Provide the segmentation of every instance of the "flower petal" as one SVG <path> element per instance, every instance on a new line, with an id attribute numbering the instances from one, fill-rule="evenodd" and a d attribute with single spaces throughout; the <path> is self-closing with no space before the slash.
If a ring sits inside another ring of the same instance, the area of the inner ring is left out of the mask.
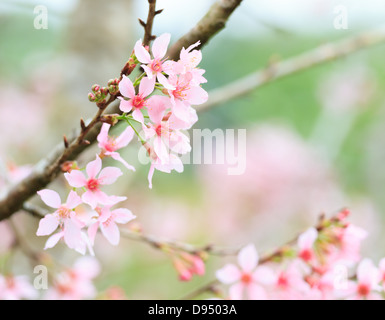
<path id="1" fill-rule="evenodd" d="M 308 249 L 312 248 L 314 243 L 316 240 L 318 236 L 318 233 L 316 229 L 314 228 L 309 228 L 308 230 L 300 235 L 298 239 L 298 247 L 301 249 Z"/>
<path id="2" fill-rule="evenodd" d="M 159 124 L 161 123 L 164 116 L 165 111 L 167 107 L 167 102 L 168 104 L 169 100 L 167 97 L 159 96 L 152 96 L 148 101 L 148 114 L 150 118 L 151 121 L 155 124 Z"/>
<path id="3" fill-rule="evenodd" d="M 243 271 L 248 273 L 252 271 L 256 268 L 259 259 L 257 251 L 254 245 L 255 244 L 249 244 L 240 251 L 238 255 L 238 262 Z"/>
<path id="4" fill-rule="evenodd" d="M 64 232 L 60 232 L 51 236 L 47 241 L 45 245 L 44 251 L 45 250 L 52 248 L 63 238 L 64 234 Z"/>
<path id="5" fill-rule="evenodd" d="M 137 41 L 134 48 L 135 55 L 137 58 L 141 63 L 145 63 L 147 64 L 151 62 L 151 58 L 149 52 L 144 48 L 142 44 L 142 40 L 141 39 Z"/>
<path id="6" fill-rule="evenodd" d="M 41 198 L 44 203 L 49 206 L 56 209 L 60 207 L 62 203 L 60 197 L 58 193 L 52 190 L 46 189 L 38 192 L 37 193 Z"/>
<path id="7" fill-rule="evenodd" d="M 126 112 L 127 113 L 131 111 L 132 109 L 132 105 L 131 101 L 124 100 L 122 97 L 118 97 L 119 100 L 120 98 L 120 105 L 119 107 L 122 112 Z"/>
<path id="8" fill-rule="evenodd" d="M 132 214 L 133 213 L 129 210 L 124 208 L 120 208 L 113 211 L 112 212 L 113 216 L 114 214 L 114 221 L 117 223 L 121 224 L 125 224 L 136 218 L 136 216 Z"/>
<path id="9" fill-rule="evenodd" d="M 146 77 L 141 80 L 139 88 L 139 94 L 145 97 L 149 96 L 154 90 L 155 83 L 155 79 L 153 76 L 152 79 Z"/>
<path id="10" fill-rule="evenodd" d="M 97 138 L 97 140 L 99 143 L 99 147 L 101 147 L 101 144 L 106 144 L 104 143 L 108 142 L 108 133 L 111 126 L 110 124 L 106 123 L 105 122 L 102 126 L 101 130 Z"/>
<path id="11" fill-rule="evenodd" d="M 69 209 L 73 209 L 80 205 L 82 202 L 82 201 L 79 195 L 74 191 L 70 191 L 70 192 L 67 199 L 66 206 Z"/>
<path id="12" fill-rule="evenodd" d="M 170 42 L 171 36 L 169 33 L 165 33 L 155 39 L 152 46 L 152 52 L 155 59 L 162 59 L 165 55 L 167 51 L 168 46 Z"/>
<path id="13" fill-rule="evenodd" d="M 243 284 L 244 283 L 236 283 L 229 288 L 229 298 L 232 300 L 243 300 L 244 293 L 245 287 Z"/>
<path id="14" fill-rule="evenodd" d="M 82 172 L 78 170 L 73 170 L 69 173 L 65 173 L 64 175 L 67 181 L 70 185 L 71 186 L 76 188 L 80 188 L 86 185 L 87 181 L 87 180 Z"/>
<path id="15" fill-rule="evenodd" d="M 114 152 L 109 155 L 115 160 L 120 162 L 129 170 L 131 170 L 135 172 L 136 171 L 135 167 L 134 167 L 130 165 L 121 157 L 119 153 L 115 152 Z"/>
<path id="16" fill-rule="evenodd" d="M 109 185 L 114 183 L 123 173 L 119 168 L 113 167 L 105 167 L 101 172 L 98 179 L 99 183 L 103 185 Z"/>
<path id="17" fill-rule="evenodd" d="M 135 109 L 132 114 L 132 115 L 134 119 L 135 120 L 143 124 L 144 122 L 144 118 L 142 113 L 139 109 Z"/>
<path id="18" fill-rule="evenodd" d="M 133 98 L 135 95 L 135 89 L 132 82 L 131 81 L 127 76 L 123 75 L 123 77 L 119 84 L 119 89 L 121 94 L 125 97 L 129 98 Z"/>
<path id="19" fill-rule="evenodd" d="M 99 222 L 97 222 L 93 224 L 88 228 L 88 236 L 90 241 L 92 245 L 94 245 L 95 239 L 99 226 Z"/>
<path id="20" fill-rule="evenodd" d="M 126 147 L 132 140 L 135 134 L 134 130 L 130 126 L 126 128 L 115 141 L 116 145 L 116 148 L 119 149 Z"/>
<path id="21" fill-rule="evenodd" d="M 119 244 L 120 240 L 120 232 L 118 227 L 114 222 L 110 222 L 109 224 L 105 223 L 101 224 L 101 229 L 102 233 L 107 240 L 113 245 L 115 246 Z"/>
<path id="22" fill-rule="evenodd" d="M 76 223 L 69 219 L 68 218 L 65 222 L 64 227 L 64 240 L 68 247 L 72 249 L 78 248 L 81 244 L 83 242 L 82 240 L 81 231 L 78 227 Z"/>
<path id="23" fill-rule="evenodd" d="M 230 284 L 240 280 L 241 276 L 241 273 L 238 267 L 232 264 L 227 264 L 216 272 L 216 276 L 219 281 L 225 284 Z"/>
<path id="24" fill-rule="evenodd" d="M 90 179 L 95 179 L 97 175 L 100 171 L 102 167 L 102 161 L 98 155 L 96 155 L 96 159 L 95 160 L 88 163 L 86 167 L 86 171 L 89 178 Z"/>
<path id="25" fill-rule="evenodd" d="M 59 221 L 57 217 L 51 214 L 48 214 L 50 215 L 46 215 L 43 219 L 41 219 L 39 223 L 39 227 L 36 234 L 38 236 L 46 236 L 51 234 L 57 229 L 59 225 Z"/>
<path id="26" fill-rule="evenodd" d="M 161 73 L 157 73 L 157 78 L 160 84 L 161 83 L 166 89 L 171 90 L 175 90 L 175 87 L 171 85 L 166 77 Z"/>

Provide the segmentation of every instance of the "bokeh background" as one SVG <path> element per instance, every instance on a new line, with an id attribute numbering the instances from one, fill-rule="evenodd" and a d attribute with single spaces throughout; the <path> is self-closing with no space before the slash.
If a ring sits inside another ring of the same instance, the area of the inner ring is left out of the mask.
<path id="1" fill-rule="evenodd" d="M 146 177 L 149 167 L 140 165 L 137 155 L 139 143 L 132 143 L 122 156 L 137 168 L 136 174 L 127 173 L 111 191 L 128 196 L 126 205 L 138 218 L 133 228 L 141 227 L 144 233 L 201 245 L 209 243 L 237 248 L 253 241 L 261 253 L 280 245 L 316 222 L 321 213 L 331 214 L 343 207 L 351 208 L 353 222 L 369 231 L 370 237 L 364 242 L 363 255 L 377 259 L 385 255 L 385 199 L 384 195 L 385 173 L 385 93 L 384 46 L 377 46 L 272 83 L 248 95 L 199 114 L 200 119 L 195 128 L 247 129 L 247 168 L 244 175 L 228 176 L 226 165 L 186 165 L 184 174 L 155 172 L 153 191 L 148 189 Z M 17 178 L 22 177 L 30 166 L 43 157 L 77 125 L 80 117 L 87 118 L 95 113 L 95 105 L 88 102 L 87 95 L 93 83 L 106 84 L 110 78 L 115 78 L 129 56 L 135 41 L 144 34 L 136 19 L 147 17 L 147 0 L 76 0 L 68 1 L 0 0 L 0 157 L 2 165 Z M 276 61 L 296 55 L 314 47 L 380 25 L 385 11 L 385 3 L 381 1 L 283 0 L 245 0 L 222 31 L 204 49 L 201 67 L 206 69 L 206 90 L 214 89 Z M 96 283 L 101 293 L 113 286 L 120 286 L 128 299 L 177 299 L 194 288 L 213 279 L 215 270 L 231 258 L 209 258 L 207 274 L 188 283 L 180 282 L 169 258 L 145 244 L 123 239 L 119 247 L 112 247 L 102 239 L 97 239 L 96 254 L 104 268 Z M 205 13 L 214 0 L 158 0 L 158 7 L 166 10 L 155 20 L 154 33 L 171 32 L 173 42 L 190 29 Z M 11 266 L 13 272 L 33 276 L 28 260 L 17 250 L 8 250 L 13 238 L 6 221 L 0 224 L 0 273 Z M 21 212 L 13 220 L 34 249 L 42 250 L 45 240 L 34 236 L 39 221 Z M 343 4 L 348 8 L 349 30 L 336 30 L 333 25 L 335 6 Z M 47 5 L 49 21 L 48 30 L 35 30 L 33 23 L 35 16 L 33 10 L 36 5 Z M 78 256 L 62 246 L 48 252 L 61 264 L 70 264 Z M 91 149 L 78 160 L 82 164 L 92 159 L 97 149 Z M 51 186 L 65 195 L 66 185 L 62 178 Z M 0 179 L 0 194 L 6 190 Z M 42 206 L 37 197 L 34 202 Z"/>

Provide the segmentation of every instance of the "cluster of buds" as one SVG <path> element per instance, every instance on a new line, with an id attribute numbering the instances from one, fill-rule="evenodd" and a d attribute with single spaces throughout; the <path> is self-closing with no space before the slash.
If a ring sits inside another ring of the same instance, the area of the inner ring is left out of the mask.
<path id="1" fill-rule="evenodd" d="M 119 84 L 120 80 L 117 78 L 109 80 L 108 85 L 108 90 L 111 95 L 116 95 L 119 91 Z"/>
<path id="2" fill-rule="evenodd" d="M 102 103 L 106 102 L 106 98 L 109 93 L 109 88 L 105 87 L 102 87 L 96 84 L 92 86 L 92 92 L 88 94 L 89 101 L 92 102 L 98 103 Z"/>
<path id="3" fill-rule="evenodd" d="M 178 274 L 181 281 L 190 281 L 194 274 L 201 276 L 205 274 L 205 264 L 202 255 L 198 254 L 192 254 L 185 252 L 178 252 L 173 258 L 173 264 Z"/>

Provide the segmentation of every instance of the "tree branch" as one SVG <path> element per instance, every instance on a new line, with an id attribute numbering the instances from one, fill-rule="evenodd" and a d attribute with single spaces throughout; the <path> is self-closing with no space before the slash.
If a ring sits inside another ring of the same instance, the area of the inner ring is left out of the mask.
<path id="1" fill-rule="evenodd" d="M 169 59 L 178 60 L 179 56 L 179 53 L 183 47 L 187 48 L 189 46 L 199 41 L 201 42 L 200 47 L 204 45 L 216 34 L 224 28 L 227 21 L 236 8 L 241 4 L 242 0 L 219 0 L 215 3 L 214 3 L 205 16 L 199 21 L 195 27 L 177 41 L 170 49 L 168 53 Z"/>
<path id="2" fill-rule="evenodd" d="M 148 16 L 147 19 L 146 23 L 139 19 L 140 24 L 142 25 L 145 31 L 144 39 L 143 40 L 143 44 L 144 46 L 148 46 L 153 39 L 154 37 L 152 34 L 153 22 L 156 15 L 162 11 L 156 11 L 156 0 L 148 0 L 149 6 Z"/>
<path id="3" fill-rule="evenodd" d="M 257 71 L 226 85 L 214 90 L 209 93 L 209 100 L 204 104 L 197 107 L 198 111 L 203 111 L 231 100 L 245 95 L 253 91 L 258 88 L 277 80 L 327 62 L 342 58 L 350 54 L 365 48 L 380 44 L 385 42 L 385 25 L 374 30 L 366 31 L 352 37 L 335 42 L 326 44 L 299 55 L 293 58 L 274 63 L 263 69 Z"/>

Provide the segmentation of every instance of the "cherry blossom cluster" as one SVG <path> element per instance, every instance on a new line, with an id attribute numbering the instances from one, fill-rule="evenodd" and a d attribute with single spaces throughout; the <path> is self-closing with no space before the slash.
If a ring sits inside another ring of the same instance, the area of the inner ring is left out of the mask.
<path id="1" fill-rule="evenodd" d="M 235 300 L 249 299 L 254 300 L 276 299 L 280 300 L 323 299 L 383 299 L 385 284 L 385 258 L 380 261 L 378 268 L 371 260 L 366 258 L 361 260 L 360 251 L 361 242 L 366 236 L 366 231 L 346 221 L 348 211 L 344 210 L 335 218 L 325 220 L 316 228 L 311 228 L 299 236 L 295 246 L 283 247 L 267 259 L 260 260 L 255 246 L 251 244 L 243 248 L 239 253 L 237 259 L 238 265 L 228 264 L 216 272 L 217 279 L 222 283 L 229 286 L 228 294 L 225 298 Z"/>
<path id="2" fill-rule="evenodd" d="M 97 139 L 100 150 L 95 159 L 87 164 L 83 170 L 71 162 L 65 163 L 62 167 L 66 179 L 71 189 L 64 203 L 56 191 L 46 189 L 38 192 L 43 202 L 56 211 L 47 215 L 40 221 L 37 236 L 50 236 L 46 243 L 45 249 L 54 247 L 62 238 L 68 247 L 84 254 L 88 251 L 93 255 L 93 247 L 96 235 L 99 230 L 112 245 L 118 245 L 120 238 L 118 224 L 125 224 L 136 218 L 129 209 L 114 207 L 124 201 L 126 197 L 106 194 L 103 188 L 116 182 L 123 173 L 118 167 L 103 167 L 103 159 L 110 158 L 123 164 L 128 170 L 135 171 L 135 168 L 122 158 L 119 150 L 126 147 L 133 139 L 136 134 L 148 153 L 151 160 L 151 165 L 148 177 L 150 189 L 152 186 L 152 177 L 155 170 L 169 173 L 173 170 L 183 172 L 183 165 L 179 156 L 191 152 L 189 137 L 182 132 L 188 129 L 197 121 L 196 111 L 191 106 L 203 103 L 208 99 L 208 93 L 200 87 L 206 80 L 203 76 L 205 71 L 197 67 L 202 58 L 201 52 L 195 49 L 200 43 L 182 49 L 179 61 L 170 61 L 165 58 L 171 34 L 164 34 L 154 40 L 151 51 L 142 45 L 141 39 L 136 44 L 133 53 L 129 60 L 130 74 L 138 64 L 145 71 L 132 81 L 123 73 L 121 81 L 117 79 L 109 81 L 107 88 L 95 84 L 89 96 L 90 101 L 97 103 L 98 107 L 102 108 L 109 94 L 119 98 L 122 115 L 103 115 L 103 124 Z M 128 125 L 117 138 L 110 135 L 110 127 L 120 121 Z M 135 128 L 141 125 L 141 131 Z"/>

